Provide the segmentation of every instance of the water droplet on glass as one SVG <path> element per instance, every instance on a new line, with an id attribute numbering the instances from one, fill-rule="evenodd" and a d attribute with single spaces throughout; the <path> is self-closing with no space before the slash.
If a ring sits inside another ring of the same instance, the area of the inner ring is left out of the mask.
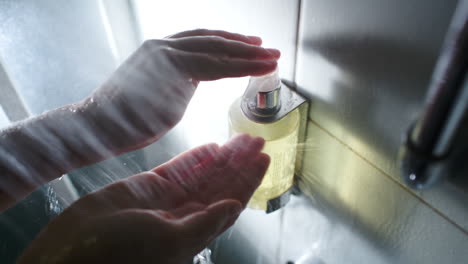
<path id="1" fill-rule="evenodd" d="M 211 250 L 207 248 L 205 248 L 205 249 L 196 255 L 193 260 L 193 264 L 214 264 L 211 260 Z"/>
<path id="2" fill-rule="evenodd" d="M 62 210 L 61 206 L 57 198 L 57 196 L 54 190 L 51 186 L 47 186 L 46 193 L 47 197 L 46 210 L 50 215 L 58 215 Z"/>
<path id="3" fill-rule="evenodd" d="M 235 228 L 231 228 L 228 233 L 227 239 L 230 240 L 234 229 Z"/>

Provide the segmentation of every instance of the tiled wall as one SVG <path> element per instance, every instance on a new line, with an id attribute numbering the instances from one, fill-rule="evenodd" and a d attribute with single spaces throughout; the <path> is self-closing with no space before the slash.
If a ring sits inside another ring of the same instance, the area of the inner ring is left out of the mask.
<path id="1" fill-rule="evenodd" d="M 468 258 L 468 190 L 449 181 L 433 189 L 425 191 L 412 191 L 401 182 L 397 165 L 397 155 L 402 136 L 421 109 L 429 79 L 457 1 L 379 1 L 363 0 L 351 1 L 329 0 L 304 0 L 301 5 L 300 32 L 296 79 L 300 92 L 311 98 L 311 102 L 303 168 L 299 181 L 302 190 L 312 196 L 319 196 L 354 219 L 357 226 L 361 226 L 369 235 L 369 239 L 395 257 L 395 263 L 461 263 Z"/>

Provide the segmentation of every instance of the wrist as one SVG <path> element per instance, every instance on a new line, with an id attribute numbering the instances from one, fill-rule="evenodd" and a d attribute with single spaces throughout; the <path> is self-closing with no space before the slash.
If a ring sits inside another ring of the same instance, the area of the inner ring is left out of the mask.
<path id="1" fill-rule="evenodd" d="M 83 120 L 86 120 L 89 125 L 88 127 L 95 137 L 101 148 L 105 149 L 108 153 L 106 157 L 118 155 L 127 152 L 135 150 L 148 145 L 164 134 L 168 129 L 161 125 L 155 125 L 160 123 L 149 107 L 145 108 L 137 102 L 134 102 L 132 98 L 124 98 L 114 95 L 105 96 L 102 94 L 98 94 L 84 100 L 77 105 L 77 111 Z"/>

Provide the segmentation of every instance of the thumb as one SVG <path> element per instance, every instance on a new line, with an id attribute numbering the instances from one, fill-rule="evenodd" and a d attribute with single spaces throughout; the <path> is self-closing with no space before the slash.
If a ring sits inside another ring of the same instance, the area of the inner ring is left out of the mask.
<path id="1" fill-rule="evenodd" d="M 242 205 L 239 201 L 230 199 L 228 199 L 219 201 L 208 206 L 203 211 L 199 211 L 183 218 L 180 223 L 183 227 L 183 232 L 188 241 L 193 242 L 189 244 L 196 246 L 196 250 L 201 250 L 213 239 L 233 224 L 235 219 L 238 217 L 242 210 Z"/>

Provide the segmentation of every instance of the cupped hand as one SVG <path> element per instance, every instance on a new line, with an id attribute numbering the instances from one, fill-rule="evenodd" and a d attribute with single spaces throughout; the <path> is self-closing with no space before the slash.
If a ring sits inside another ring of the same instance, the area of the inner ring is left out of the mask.
<path id="1" fill-rule="evenodd" d="M 232 225 L 260 183 L 269 164 L 268 156 L 260 152 L 264 142 L 262 138 L 253 138 L 247 135 L 239 135 L 220 147 L 214 144 L 205 145 L 191 150 L 152 170 L 117 182 L 84 197 L 73 204 L 51 222 L 32 244 L 20 260 L 18 264 L 37 263 L 161 263 L 178 264 L 189 259 L 206 246 L 218 235 Z"/>
<path id="2" fill-rule="evenodd" d="M 176 124 L 181 119 L 190 100 L 199 82 L 215 80 L 222 78 L 262 75 L 272 71 L 276 68 L 280 52 L 274 49 L 267 49 L 260 47 L 261 39 L 257 37 L 248 36 L 221 31 L 200 29 L 179 33 L 164 39 L 147 40 L 140 48 L 123 63 L 103 86 L 98 89 L 82 103 L 81 109 L 86 119 L 91 121 L 91 126 L 96 128 L 97 136 L 102 140 L 112 153 L 116 154 L 137 149 L 155 141 Z"/>

